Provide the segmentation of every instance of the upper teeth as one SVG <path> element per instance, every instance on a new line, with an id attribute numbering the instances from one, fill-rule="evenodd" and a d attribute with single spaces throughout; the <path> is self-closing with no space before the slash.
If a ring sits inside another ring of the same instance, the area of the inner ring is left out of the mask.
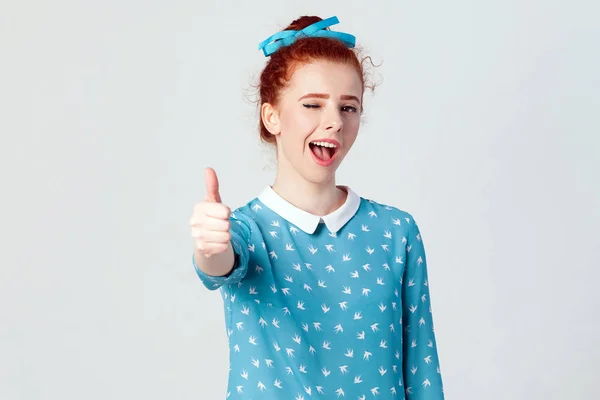
<path id="1" fill-rule="evenodd" d="M 320 146 L 332 148 L 336 148 L 336 145 L 332 143 L 326 142 L 312 142 L 312 144 Z"/>

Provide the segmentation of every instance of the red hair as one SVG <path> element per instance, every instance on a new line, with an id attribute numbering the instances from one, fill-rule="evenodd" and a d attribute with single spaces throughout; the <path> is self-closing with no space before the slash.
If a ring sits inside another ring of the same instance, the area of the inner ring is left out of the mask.
<path id="1" fill-rule="evenodd" d="M 317 61 L 328 61 L 353 66 L 360 77 L 364 92 L 366 75 L 362 63 L 358 58 L 357 51 L 349 48 L 340 41 L 332 38 L 314 37 L 306 37 L 297 40 L 291 45 L 282 47 L 272 54 L 260 76 L 259 87 L 259 108 L 265 103 L 276 105 L 279 99 L 280 92 L 284 89 L 291 79 L 296 68 Z M 312 24 L 322 20 L 322 18 L 315 16 L 304 16 L 293 21 L 285 30 L 301 30 Z M 275 144 L 275 138 L 265 127 L 261 117 L 259 119 L 261 140 L 270 144 Z"/>

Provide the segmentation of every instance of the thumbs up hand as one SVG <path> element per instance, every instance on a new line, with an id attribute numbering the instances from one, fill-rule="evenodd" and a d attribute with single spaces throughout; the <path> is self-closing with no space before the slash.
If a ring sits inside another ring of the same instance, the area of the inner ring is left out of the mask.
<path id="1" fill-rule="evenodd" d="M 205 169 L 206 196 L 205 201 L 198 202 L 194 207 L 192 216 L 190 220 L 191 234 L 194 239 L 195 243 L 196 252 L 207 258 L 224 253 L 231 248 L 230 241 L 231 239 L 229 218 L 231 214 L 231 209 L 222 203 L 219 191 L 219 184 L 215 171 L 211 168 Z"/>

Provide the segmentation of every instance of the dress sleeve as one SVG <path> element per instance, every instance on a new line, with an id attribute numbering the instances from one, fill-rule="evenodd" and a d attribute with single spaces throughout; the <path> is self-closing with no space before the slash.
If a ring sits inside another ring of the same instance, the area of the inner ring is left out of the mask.
<path id="1" fill-rule="evenodd" d="M 434 330 L 429 287 L 426 256 L 423 242 L 418 225 L 411 217 L 406 242 L 406 263 L 402 283 L 402 296 L 403 312 L 402 316 L 403 334 L 403 370 L 404 384 L 408 400 L 444 400 L 444 395 L 437 348 Z"/>
<path id="2" fill-rule="evenodd" d="M 237 284 L 245 277 L 248 269 L 249 257 L 249 250 L 248 246 L 250 241 L 253 222 L 250 218 L 240 213 L 232 213 L 229 219 L 230 223 L 231 242 L 234 251 L 235 261 L 232 271 L 228 275 L 222 276 L 211 276 L 202 271 L 196 264 L 192 253 L 192 263 L 197 274 L 206 288 L 210 290 L 215 290 L 224 285 Z"/>

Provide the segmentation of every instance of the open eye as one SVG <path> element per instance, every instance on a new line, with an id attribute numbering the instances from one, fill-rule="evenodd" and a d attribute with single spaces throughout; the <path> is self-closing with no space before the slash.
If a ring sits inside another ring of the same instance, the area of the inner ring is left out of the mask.
<path id="1" fill-rule="evenodd" d="M 357 112 L 357 108 L 353 106 L 346 106 L 342 107 L 342 109 L 343 112 L 355 113 Z"/>

